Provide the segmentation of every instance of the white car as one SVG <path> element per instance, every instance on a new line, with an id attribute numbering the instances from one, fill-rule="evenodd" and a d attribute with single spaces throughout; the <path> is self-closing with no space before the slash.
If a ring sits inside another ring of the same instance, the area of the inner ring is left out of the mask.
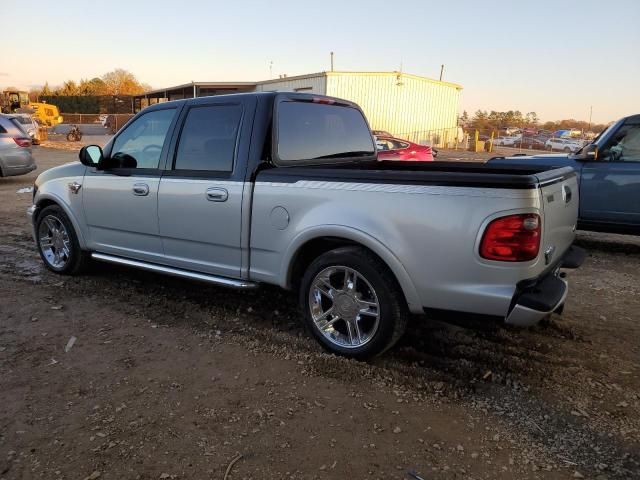
<path id="1" fill-rule="evenodd" d="M 40 144 L 39 130 L 39 126 L 37 122 L 33 116 L 29 114 L 23 113 L 16 113 L 11 115 L 11 117 L 17 120 L 20 124 L 22 129 L 29 135 L 32 140 L 33 144 Z"/>
<path id="2" fill-rule="evenodd" d="M 545 142 L 545 146 L 547 150 L 552 151 L 562 151 L 568 153 L 575 153 L 583 147 L 583 143 L 579 140 L 560 138 L 550 138 Z"/>
<path id="3" fill-rule="evenodd" d="M 493 143 L 494 146 L 514 146 L 519 139 L 519 137 L 513 136 L 501 136 L 494 138 Z"/>

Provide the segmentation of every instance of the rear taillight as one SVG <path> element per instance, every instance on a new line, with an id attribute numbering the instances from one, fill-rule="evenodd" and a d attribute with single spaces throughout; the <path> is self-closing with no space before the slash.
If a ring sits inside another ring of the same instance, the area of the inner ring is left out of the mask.
<path id="1" fill-rule="evenodd" d="M 318 97 L 313 97 L 312 100 L 313 103 L 325 104 L 332 105 L 336 103 L 335 100 L 330 99 L 326 98 Z"/>
<path id="2" fill-rule="evenodd" d="M 499 218 L 490 222 L 483 235 L 480 247 L 480 254 L 484 259 L 512 262 L 527 261 L 535 259 L 538 255 L 540 246 L 541 228 L 541 220 L 538 214 L 518 214 Z"/>
<path id="3" fill-rule="evenodd" d="M 21 147 L 30 147 L 32 143 L 31 139 L 23 137 L 14 137 L 13 139 L 16 144 Z"/>

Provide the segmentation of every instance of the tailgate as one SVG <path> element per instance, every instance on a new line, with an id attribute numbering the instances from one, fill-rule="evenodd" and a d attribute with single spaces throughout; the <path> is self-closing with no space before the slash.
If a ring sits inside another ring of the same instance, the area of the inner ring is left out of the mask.
<path id="1" fill-rule="evenodd" d="M 541 250 L 545 257 L 545 262 L 548 266 L 560 258 L 573 243 L 578 214 L 579 196 L 577 176 L 572 168 L 565 167 L 536 174 L 540 182 L 541 196 L 543 208 L 543 236 Z"/>

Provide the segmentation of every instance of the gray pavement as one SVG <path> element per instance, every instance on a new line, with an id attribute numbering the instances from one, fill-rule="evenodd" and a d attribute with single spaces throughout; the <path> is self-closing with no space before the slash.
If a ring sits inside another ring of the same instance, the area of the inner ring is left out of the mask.
<path id="1" fill-rule="evenodd" d="M 89 124 L 77 124 L 84 136 L 85 135 L 104 135 L 108 133 L 108 130 L 98 123 L 93 123 Z M 49 135 L 55 135 L 59 134 L 66 135 L 70 129 L 73 124 L 62 123 L 64 124 L 57 125 L 53 127 L 49 130 Z"/>

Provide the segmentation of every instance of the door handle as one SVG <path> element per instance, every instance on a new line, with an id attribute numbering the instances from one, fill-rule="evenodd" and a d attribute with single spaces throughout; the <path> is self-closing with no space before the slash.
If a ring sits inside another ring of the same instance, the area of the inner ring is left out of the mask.
<path id="1" fill-rule="evenodd" d="M 226 189 L 218 187 L 211 187 L 206 190 L 206 197 L 208 201 L 221 202 L 225 202 L 228 198 L 228 192 Z"/>
<path id="2" fill-rule="evenodd" d="M 135 183 L 132 188 L 134 195 L 139 196 L 147 196 L 149 193 L 149 187 L 147 184 L 141 183 Z"/>

